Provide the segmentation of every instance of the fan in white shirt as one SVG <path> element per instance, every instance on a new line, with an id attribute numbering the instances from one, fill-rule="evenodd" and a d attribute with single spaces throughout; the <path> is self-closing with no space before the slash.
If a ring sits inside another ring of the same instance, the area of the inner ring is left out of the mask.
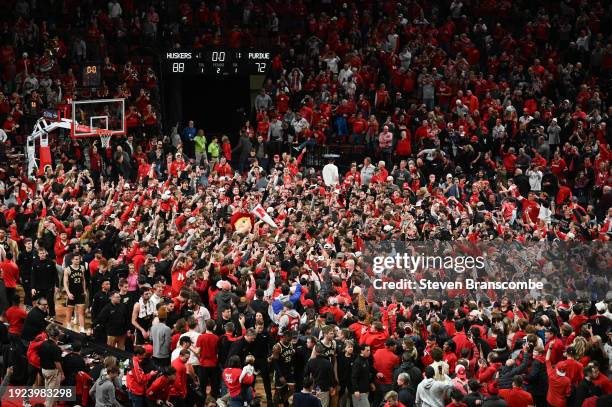
<path id="1" fill-rule="evenodd" d="M 326 186 L 331 186 L 339 184 L 339 178 L 338 167 L 334 163 L 332 159 L 327 165 L 325 165 L 322 171 L 322 177 Z"/>

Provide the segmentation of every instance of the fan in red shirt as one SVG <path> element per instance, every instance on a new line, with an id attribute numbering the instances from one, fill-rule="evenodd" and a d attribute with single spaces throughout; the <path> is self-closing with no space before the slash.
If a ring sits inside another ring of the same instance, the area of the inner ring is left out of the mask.
<path id="1" fill-rule="evenodd" d="M 550 358 L 551 356 L 551 350 L 550 347 L 546 355 L 546 362 L 549 384 L 546 400 L 551 407 L 567 407 L 567 399 L 569 398 L 571 390 L 571 381 L 566 375 L 566 361 L 559 362 L 553 369 Z"/>
<path id="2" fill-rule="evenodd" d="M 229 176 L 233 175 L 233 171 L 231 167 L 227 162 L 227 160 L 225 156 L 221 156 L 223 157 L 220 157 L 220 161 L 215 165 L 214 170 L 219 176 Z"/>
<path id="3" fill-rule="evenodd" d="M 191 351 L 188 349 L 182 349 L 179 354 L 179 357 L 172 362 L 171 366 L 175 368 L 176 371 L 174 384 L 169 391 L 169 395 L 174 405 L 178 405 L 176 400 L 185 399 L 187 395 L 187 377 L 188 373 L 191 377 L 195 378 L 195 374 L 193 372 L 193 367 L 186 362 L 190 359 Z"/>
<path id="4" fill-rule="evenodd" d="M 21 300 L 19 295 L 14 295 L 11 299 L 13 305 L 5 311 L 5 318 L 9 325 L 8 333 L 16 336 L 20 336 L 27 313 L 21 304 Z"/>
<path id="5" fill-rule="evenodd" d="M 403 130 L 400 134 L 400 140 L 398 140 L 396 148 L 396 152 L 397 156 L 401 158 L 405 158 L 409 157 L 412 153 L 412 149 L 409 130 Z"/>
<path id="6" fill-rule="evenodd" d="M 218 375 L 219 375 L 217 367 L 218 363 L 218 359 L 219 337 L 214 332 L 215 326 L 215 322 L 212 318 L 206 321 L 206 331 L 199 336 L 196 343 L 196 347 L 200 349 L 199 361 L 201 369 L 200 378 L 203 388 L 210 382 L 211 386 L 211 394 L 215 397 L 217 397 L 219 393 L 219 384 Z"/>
<path id="7" fill-rule="evenodd" d="M 523 383 L 522 376 L 518 375 L 514 377 L 512 387 L 511 389 L 500 389 L 499 393 L 500 397 L 504 399 L 507 403 L 509 407 L 526 407 L 534 404 L 532 395 L 528 392 L 522 389 Z"/>
<path id="8" fill-rule="evenodd" d="M 136 346 L 134 349 L 134 356 L 132 359 L 132 367 L 128 372 L 126 376 L 126 385 L 130 393 L 134 396 L 143 397 L 148 383 L 157 373 L 157 371 L 152 371 L 145 374 L 143 370 L 140 366 L 141 361 L 146 358 L 146 352 L 144 348 L 140 346 Z"/>
<path id="9" fill-rule="evenodd" d="M 241 401 L 241 386 L 240 377 L 242 372 L 240 359 L 236 354 L 229 359 L 227 368 L 223 370 L 222 377 L 225 384 L 228 390 L 228 392 L 233 401 Z"/>
<path id="10" fill-rule="evenodd" d="M 377 350 L 372 357 L 374 361 L 373 366 L 376 371 L 376 382 L 383 388 L 391 389 L 391 385 L 393 384 L 393 371 L 400 363 L 400 358 L 395 353 L 395 340 L 390 338 L 385 343 L 385 347 Z"/>
<path id="11" fill-rule="evenodd" d="M 383 348 L 386 341 L 389 336 L 381 322 L 375 321 L 372 325 L 369 331 L 362 334 L 359 344 L 362 346 L 370 346 L 373 352 L 379 349 Z"/>
<path id="12" fill-rule="evenodd" d="M 573 306 L 572 311 L 573 315 L 570 318 L 569 323 L 572 327 L 574 332 L 580 332 L 582 325 L 588 322 L 589 318 L 583 314 L 583 309 L 582 305 L 578 304 Z"/>
<path id="13" fill-rule="evenodd" d="M 169 398 L 170 391 L 176 378 L 176 370 L 173 366 L 169 366 L 161 376 L 154 380 L 152 384 L 147 388 L 146 395 L 147 399 L 158 405 L 163 402 L 167 402 Z"/>
<path id="14" fill-rule="evenodd" d="M 172 281 L 172 290 L 174 295 L 178 295 L 178 294 L 185 283 L 186 275 L 187 271 L 191 268 L 191 265 L 186 263 L 184 258 L 178 258 L 175 262 L 171 275 Z M 175 247 L 175 251 L 179 251 L 176 249 L 180 249 L 182 252 L 182 247 L 178 246 Z"/>
<path id="15" fill-rule="evenodd" d="M 565 347 L 562 341 L 557 337 L 556 333 L 551 329 L 555 328 L 550 328 L 545 331 L 545 336 L 546 342 L 545 349 L 546 351 L 551 350 L 551 363 L 554 365 L 563 360 L 563 355 L 565 351 Z"/>
<path id="16" fill-rule="evenodd" d="M 8 299 L 12 299 L 15 293 L 16 287 L 19 280 L 19 269 L 16 263 L 12 261 L 13 255 L 10 251 L 5 254 L 5 259 L 0 263 L 0 267 L 1 275 L 4 281 L 6 289 L 6 294 Z"/>

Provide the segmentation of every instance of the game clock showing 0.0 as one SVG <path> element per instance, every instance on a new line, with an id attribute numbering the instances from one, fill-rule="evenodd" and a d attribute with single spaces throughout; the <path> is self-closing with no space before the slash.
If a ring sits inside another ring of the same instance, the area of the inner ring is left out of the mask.
<path id="1" fill-rule="evenodd" d="M 164 63 L 164 73 L 167 75 L 195 75 L 228 76 L 264 75 L 268 72 L 271 62 L 271 57 L 270 52 L 261 50 L 211 49 L 205 50 L 173 50 L 165 52 L 162 56 Z"/>

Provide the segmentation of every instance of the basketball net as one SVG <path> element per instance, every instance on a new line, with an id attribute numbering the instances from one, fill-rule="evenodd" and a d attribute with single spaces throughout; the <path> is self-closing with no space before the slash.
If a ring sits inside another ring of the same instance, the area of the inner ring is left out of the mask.
<path id="1" fill-rule="evenodd" d="M 111 138 L 112 138 L 112 131 L 108 130 L 98 130 L 97 133 L 99 135 L 101 142 L 101 147 L 105 149 L 109 147 Z"/>

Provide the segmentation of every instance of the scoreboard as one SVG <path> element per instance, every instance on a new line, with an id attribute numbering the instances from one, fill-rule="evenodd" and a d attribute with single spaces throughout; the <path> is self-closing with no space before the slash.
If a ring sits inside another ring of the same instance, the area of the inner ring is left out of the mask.
<path id="1" fill-rule="evenodd" d="M 221 76 L 234 76 L 265 75 L 269 70 L 271 63 L 271 52 L 262 50 L 244 49 L 213 48 L 215 49 L 200 49 L 196 50 L 174 49 L 162 53 L 162 62 L 163 70 L 165 75 L 198 75 Z"/>

